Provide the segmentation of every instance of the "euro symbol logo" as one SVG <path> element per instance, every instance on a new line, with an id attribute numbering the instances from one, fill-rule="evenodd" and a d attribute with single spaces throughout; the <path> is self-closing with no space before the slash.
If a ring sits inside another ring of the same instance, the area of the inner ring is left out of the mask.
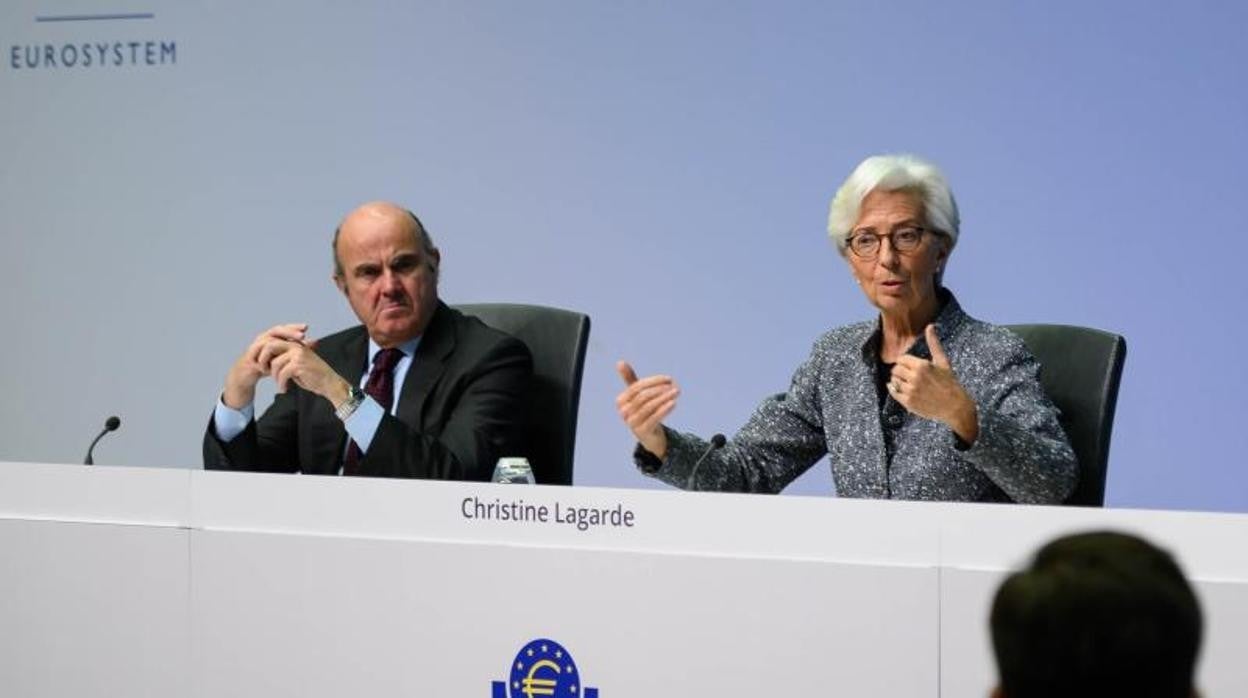
<path id="1" fill-rule="evenodd" d="M 535 696 L 553 695 L 558 682 L 557 678 L 536 678 L 538 673 L 542 669 L 553 670 L 555 677 L 561 673 L 559 665 L 549 660 L 541 660 L 531 666 L 527 676 L 523 680 L 522 693 L 528 698 Z"/>
<path id="2" fill-rule="evenodd" d="M 571 655 L 561 644 L 548 638 L 538 638 L 527 643 L 517 653 L 511 665 L 507 681 L 491 681 L 491 698 L 598 698 L 599 693 L 597 688 L 582 685 L 578 668 Z"/>

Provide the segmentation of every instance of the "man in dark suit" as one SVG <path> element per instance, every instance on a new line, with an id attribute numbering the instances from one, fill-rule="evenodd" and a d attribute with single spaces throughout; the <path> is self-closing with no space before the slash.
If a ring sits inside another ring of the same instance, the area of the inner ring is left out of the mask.
<path id="1" fill-rule="evenodd" d="M 207 469 L 223 469 L 467 480 L 487 480 L 498 457 L 522 454 L 521 413 L 533 366 L 526 345 L 446 306 L 438 299 L 437 284 L 440 254 L 422 224 L 410 211 L 390 203 L 373 202 L 356 209 L 344 219 L 334 235 L 334 281 L 363 325 L 311 342 L 305 324 L 279 324 L 259 335 L 232 366 L 204 440 L 204 462 Z M 257 420 L 253 418 L 255 387 L 265 375 L 274 378 L 279 392 L 270 408 Z"/>

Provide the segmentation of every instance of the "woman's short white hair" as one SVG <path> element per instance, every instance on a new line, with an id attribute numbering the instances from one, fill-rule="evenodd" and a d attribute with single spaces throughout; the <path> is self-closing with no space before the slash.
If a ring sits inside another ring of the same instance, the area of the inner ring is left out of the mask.
<path id="1" fill-rule="evenodd" d="M 862 202 L 872 191 L 914 191 L 923 201 L 926 226 L 948 236 L 950 251 L 958 240 L 960 220 L 956 202 L 945 178 L 934 165 L 916 156 L 904 155 L 878 155 L 869 157 L 859 164 L 834 195 L 830 208 L 827 231 L 841 254 L 845 255 L 848 236 L 858 219 Z"/>

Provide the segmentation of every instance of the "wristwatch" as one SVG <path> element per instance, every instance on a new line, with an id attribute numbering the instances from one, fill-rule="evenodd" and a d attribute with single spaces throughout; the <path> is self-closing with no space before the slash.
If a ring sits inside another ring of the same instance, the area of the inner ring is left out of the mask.
<path id="1" fill-rule="evenodd" d="M 345 422 L 357 409 L 364 401 L 366 395 L 361 389 L 356 386 L 350 386 L 347 398 L 339 405 L 335 409 L 335 414 L 341 421 Z"/>

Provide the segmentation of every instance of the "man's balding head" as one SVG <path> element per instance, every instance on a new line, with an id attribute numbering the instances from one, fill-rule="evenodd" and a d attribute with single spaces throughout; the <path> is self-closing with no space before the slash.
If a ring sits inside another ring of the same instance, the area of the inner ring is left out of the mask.
<path id="1" fill-rule="evenodd" d="M 397 346 L 423 333 L 438 305 L 437 282 L 440 254 L 422 224 L 409 210 L 388 202 L 370 202 L 359 207 L 346 216 L 335 232 L 333 244 L 335 270 L 333 279 L 374 341 L 383 347 Z"/>
<path id="2" fill-rule="evenodd" d="M 343 276 L 343 268 L 338 249 L 338 243 L 344 226 L 354 218 L 374 218 L 378 219 L 389 218 L 397 225 L 407 229 L 424 252 L 427 260 L 435 259 L 436 248 L 427 230 L 419 219 L 411 210 L 390 202 L 382 201 L 372 201 L 359 206 L 344 218 L 334 232 L 331 248 L 335 278 Z M 436 276 L 438 271 L 436 261 L 431 269 Z"/>

